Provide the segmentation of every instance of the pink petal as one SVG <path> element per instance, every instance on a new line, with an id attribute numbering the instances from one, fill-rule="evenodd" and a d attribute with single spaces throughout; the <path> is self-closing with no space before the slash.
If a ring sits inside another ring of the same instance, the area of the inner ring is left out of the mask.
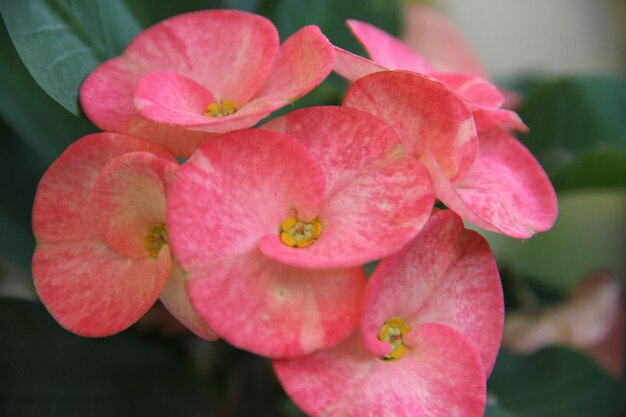
<path id="1" fill-rule="evenodd" d="M 203 144 L 193 156 L 179 170 L 168 197 L 168 233 L 175 255 L 185 270 L 197 270 L 214 261 L 248 252 L 266 235 L 278 236 L 282 221 L 293 215 L 304 221 L 313 220 L 320 212 L 325 190 L 324 177 L 318 163 L 300 143 L 286 135 L 265 130 L 248 129 L 228 133 Z"/>
<path id="2" fill-rule="evenodd" d="M 95 337 L 106 336 L 122 331 L 137 321 L 154 303 L 165 285 L 171 269 L 171 256 L 167 245 L 162 248 L 157 258 L 147 258 L 134 260 L 119 256 L 106 247 L 103 243 L 95 241 L 72 241 L 67 243 L 39 244 L 34 253 L 32 268 L 35 286 L 42 301 L 58 322 L 70 331 L 83 336 Z"/>
<path id="3" fill-rule="evenodd" d="M 173 263 L 171 272 L 167 284 L 161 293 L 159 298 L 161 302 L 170 313 L 180 322 L 199 337 L 208 341 L 213 341 L 219 338 L 217 334 L 200 318 L 198 314 L 192 306 L 186 290 L 185 279 L 185 272 L 175 263 Z"/>
<path id="4" fill-rule="evenodd" d="M 312 417 L 419 417 L 436 416 L 459 417 L 482 417 L 486 401 L 485 379 L 480 358 L 471 344 L 459 333 L 443 324 L 425 323 L 417 326 L 406 337 L 412 347 L 403 358 L 395 361 L 383 361 L 373 356 L 364 348 L 357 333 L 337 347 L 300 358 L 274 361 L 274 367 L 278 377 L 286 392 L 303 411 Z"/>
<path id="5" fill-rule="evenodd" d="M 132 258 L 143 258 L 151 255 L 145 245 L 144 239 L 155 225 L 164 225 L 165 219 L 167 186 L 172 181 L 179 164 L 168 159 L 164 159 L 147 152 L 134 152 L 117 157 L 103 167 L 93 185 L 93 193 L 92 204 L 95 223 L 104 242 L 117 254 Z"/>
<path id="6" fill-rule="evenodd" d="M 189 273 L 188 290 L 192 303 L 200 315 L 220 336 L 233 345 L 260 355 L 272 357 L 288 357 L 304 355 L 318 349 L 334 345 L 347 337 L 357 324 L 365 281 L 364 271 L 360 267 L 340 270 L 321 270 L 299 269 L 283 265 L 264 256 L 253 249 L 247 253 L 218 262 L 210 266 Z"/>
<path id="7" fill-rule="evenodd" d="M 264 17 L 246 12 L 230 10 L 209 10 L 183 14 L 170 18 L 147 29 L 138 35 L 123 54 L 146 71 L 161 70 L 174 72 L 187 77 L 202 85 L 218 99 L 231 100 L 237 103 L 247 102 L 266 80 L 272 70 L 278 49 L 278 36 L 274 25 Z"/>
<path id="8" fill-rule="evenodd" d="M 263 127 L 288 134 L 299 139 L 322 167 L 326 180 L 326 200 L 319 216 L 323 229 L 321 236 L 313 245 L 305 249 L 288 247 L 281 243 L 278 236 L 269 236 L 262 241 L 260 247 L 261 251 L 271 257 L 294 266 L 320 268 L 353 266 L 378 259 L 398 250 L 422 228 L 432 209 L 434 200 L 428 172 L 413 158 L 403 154 L 399 144 L 399 139 L 391 128 L 376 118 L 357 110 L 339 107 L 326 106 L 303 109 L 274 120 Z"/>
<path id="9" fill-rule="evenodd" d="M 372 346 L 375 354 L 388 353 L 379 351 L 378 331 L 385 321 L 392 317 L 400 317 L 410 328 L 419 323 L 436 322 L 452 327 L 463 334 L 478 349 L 484 365 L 485 375 L 489 375 L 493 367 L 501 341 L 504 316 L 504 307 L 502 291 L 498 270 L 487 242 L 477 233 L 464 229 L 461 219 L 451 211 L 442 211 L 434 214 L 421 233 L 398 253 L 382 260 L 369 281 L 364 303 L 361 329 L 367 346 Z"/>
<path id="10" fill-rule="evenodd" d="M 407 70 L 419 73 L 428 74 L 432 73 L 433 69 L 427 60 L 411 49 L 401 41 L 378 28 L 369 24 L 355 20 L 348 20 L 347 23 L 352 32 L 362 44 L 373 61 L 389 69 L 396 69 Z"/>
<path id="11" fill-rule="evenodd" d="M 172 155 L 156 145 L 128 136 L 109 133 L 98 133 L 83 137 L 69 147 L 50 167 L 41 179 L 35 199 L 33 211 L 33 231 L 39 243 L 44 243 L 96 239 L 98 230 L 93 224 L 93 213 L 91 209 L 91 190 L 98 173 L 111 159 L 130 152 L 145 151 L 167 160 L 175 161 Z"/>
<path id="12" fill-rule="evenodd" d="M 423 55 L 439 72 L 465 72 L 489 80 L 490 76 L 476 55 L 465 41 L 462 35 L 451 21 L 441 14 L 434 10 L 421 4 L 414 4 L 406 7 L 406 33 L 404 38 L 409 47 Z"/>
<path id="13" fill-rule="evenodd" d="M 480 109 L 473 112 L 474 120 L 476 126 L 477 132 L 481 133 L 493 129 L 499 129 L 507 131 L 517 130 L 523 132 L 527 132 L 529 129 L 514 111 L 503 109 L 492 110 L 484 109 Z"/>
<path id="14" fill-rule="evenodd" d="M 367 76 L 354 83 L 347 92 L 343 105 L 349 107 L 360 109 L 380 118 L 394 128 L 400 138 L 407 153 L 421 159 L 425 153 L 433 156 L 438 162 L 448 178 L 454 179 L 465 172 L 473 162 L 476 152 L 476 134 L 471 112 L 463 101 L 443 84 L 429 77 L 406 72 L 379 72 Z"/>
<path id="15" fill-rule="evenodd" d="M 468 102 L 472 110 L 485 108 L 486 109 L 498 109 L 504 102 L 504 98 L 502 94 L 494 85 L 487 81 L 469 74 L 457 73 L 437 73 L 432 76 L 443 83 L 458 94 Z"/>
<path id="16" fill-rule="evenodd" d="M 289 37 L 280 47 L 273 70 L 266 82 L 254 97 L 291 102 L 299 98 L 321 83 L 332 70 L 335 57 L 334 47 L 322 33 L 317 26 L 306 26 Z"/>
<path id="17" fill-rule="evenodd" d="M 145 120 L 137 113 L 133 100 L 133 94 L 138 81 L 145 70 L 122 56 L 108 60 L 96 68 L 81 85 L 80 92 L 81 105 L 88 118 L 102 130 L 128 134 L 157 144 L 167 149 L 179 157 L 189 157 L 202 140 L 212 137 L 208 133 L 185 130 L 179 127 L 159 125 Z"/>
<path id="18" fill-rule="evenodd" d="M 558 211 L 558 206 L 554 190 L 547 176 L 539 164 L 528 150 L 514 138 L 507 133 L 496 130 L 492 130 L 481 134 L 477 159 L 468 172 L 454 184 L 447 181 L 443 173 L 433 163 L 426 162 L 434 182 L 437 196 L 447 207 L 453 210 L 466 220 L 488 230 L 502 233 L 514 238 L 525 239 L 532 237 L 535 233 L 549 230 L 555 222 Z"/>
<path id="19" fill-rule="evenodd" d="M 333 70 L 343 77 L 352 82 L 369 74 L 376 72 L 389 70 L 389 69 L 370 60 L 354 54 L 338 47 L 335 47 L 336 57 Z"/>

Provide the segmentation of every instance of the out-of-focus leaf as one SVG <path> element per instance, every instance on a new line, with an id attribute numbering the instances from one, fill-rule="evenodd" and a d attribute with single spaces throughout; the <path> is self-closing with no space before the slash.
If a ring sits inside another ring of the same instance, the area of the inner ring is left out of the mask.
<path id="1" fill-rule="evenodd" d="M 180 0 L 176 1 L 166 0 L 153 0 L 149 1 L 141 0 L 111 0 L 125 4 L 130 12 L 143 28 L 148 27 L 158 22 L 178 14 L 194 11 L 213 8 L 229 8 L 242 9 L 252 11 L 258 0 Z"/>
<path id="2" fill-rule="evenodd" d="M 519 110 L 520 115 L 530 128 L 530 132 L 521 139 L 537 157 L 555 182 L 559 190 L 584 187 L 613 186 L 617 185 L 624 187 L 624 174 L 623 156 L 626 149 L 626 79 L 621 77 L 572 77 L 549 81 L 536 87 Z M 585 175 L 584 169 L 594 169 Z"/>
<path id="3" fill-rule="evenodd" d="M 595 191 L 563 193 L 559 195 L 559 216 L 555 225 L 550 231 L 537 235 L 526 241 L 521 241 L 498 234 L 481 231 L 492 247 L 499 265 L 508 269 L 518 275 L 528 277 L 544 287 L 555 290 L 566 295 L 571 288 L 579 283 L 590 273 L 600 270 L 611 271 L 626 279 L 626 215 L 626 191 Z"/>
<path id="4" fill-rule="evenodd" d="M 582 354 L 563 348 L 549 348 L 529 357 L 521 357 L 501 352 L 493 372 L 488 382 L 488 390 L 495 398 L 497 406 L 512 417 L 623 417 L 626 412 L 626 386 L 621 382 L 613 379 L 607 375 L 590 359 Z"/>
<path id="5" fill-rule="evenodd" d="M 157 343 L 129 332 L 103 339 L 92 339 L 75 336 L 59 327 L 41 305 L 19 300 L 0 298 L 0 397 L 0 415 L 8 417 L 80 417 L 119 416 L 182 417 L 198 415 L 195 380 L 189 372 L 179 356 L 170 351 L 164 343 Z"/>
<path id="6" fill-rule="evenodd" d="M 24 151 L 23 160 L 28 161 L 22 169 L 35 169 L 39 174 L 43 172 L 38 164 L 40 158 L 47 166 L 75 140 L 84 135 L 97 130 L 92 124 L 69 113 L 49 96 L 37 85 L 24 66 L 14 48 L 3 24 L 0 22 L 0 62 L 3 69 L 0 79 L 0 116 L 13 132 L 3 131 L 3 147 L 15 148 L 19 145 L 11 146 L 7 143 L 22 140 L 26 143 L 20 146 Z M 1 158 L 14 158 L 7 153 L 3 153 Z M 27 147 L 31 155 L 27 158 L 25 154 Z"/>
<path id="7" fill-rule="evenodd" d="M 515 416 L 505 411 L 494 405 L 490 404 L 489 403 L 486 407 L 485 414 L 484 412 L 484 417 L 515 417 Z"/>

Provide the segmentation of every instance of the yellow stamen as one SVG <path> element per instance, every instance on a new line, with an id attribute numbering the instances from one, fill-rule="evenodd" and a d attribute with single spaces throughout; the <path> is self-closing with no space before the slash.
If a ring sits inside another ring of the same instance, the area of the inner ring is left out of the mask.
<path id="1" fill-rule="evenodd" d="M 310 222 L 303 222 L 294 217 L 289 217 L 282 222 L 281 227 L 280 238 L 283 243 L 284 244 L 291 247 L 305 248 L 313 244 L 321 234 L 322 230 L 322 225 L 316 218 Z"/>
<path id="2" fill-rule="evenodd" d="M 405 354 L 407 350 L 407 346 L 404 344 L 403 335 L 409 332 L 410 328 L 405 324 L 403 320 L 397 317 L 393 317 L 385 321 L 378 334 L 378 339 L 390 343 L 394 349 L 387 355 L 383 355 L 380 359 L 387 360 L 394 360 L 402 358 Z"/>
<path id="3" fill-rule="evenodd" d="M 167 242 L 168 237 L 166 229 L 164 224 L 159 223 L 152 226 L 149 232 L 144 238 L 144 244 L 150 255 L 150 256 L 155 258 L 158 257 L 159 253 L 161 249 Z"/>
<path id="4" fill-rule="evenodd" d="M 221 99 L 219 103 L 211 103 L 207 106 L 205 110 L 204 115 L 208 117 L 221 117 L 230 115 L 234 114 L 237 110 L 235 102 L 231 100 L 227 100 L 221 101 Z"/>

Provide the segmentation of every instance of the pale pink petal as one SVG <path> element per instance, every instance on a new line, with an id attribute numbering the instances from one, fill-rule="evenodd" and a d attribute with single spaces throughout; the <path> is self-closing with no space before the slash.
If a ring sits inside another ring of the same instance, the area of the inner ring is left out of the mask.
<path id="1" fill-rule="evenodd" d="M 203 144 L 193 156 L 179 170 L 168 197 L 168 229 L 170 242 L 177 259 L 185 270 L 196 270 L 223 257 L 228 257 L 249 252 L 266 235 L 279 236 L 281 224 L 287 218 L 295 216 L 304 221 L 312 221 L 320 212 L 325 191 L 324 176 L 319 165 L 306 149 L 297 140 L 286 135 L 265 130 L 248 129 L 228 133 Z"/>
<path id="2" fill-rule="evenodd" d="M 433 178 L 437 197 L 447 206 L 466 220 L 480 227 L 516 238 L 525 239 L 532 237 L 535 233 L 549 230 L 555 222 L 558 211 L 558 206 L 554 190 L 545 172 L 529 151 L 520 143 L 506 132 L 493 130 L 481 134 L 478 155 L 475 162 L 467 173 L 455 183 L 450 183 L 433 162 L 425 162 Z"/>
<path id="3" fill-rule="evenodd" d="M 92 204 L 94 215 L 94 225 L 99 231 L 102 239 L 110 249 L 120 255 L 132 258 L 141 258 L 151 256 L 144 240 L 154 226 L 164 225 L 165 221 L 167 187 L 174 177 L 179 164 L 168 159 L 164 159 L 147 152 L 134 152 L 119 156 L 103 167 L 93 185 Z"/>
<path id="4" fill-rule="evenodd" d="M 167 160 L 175 161 L 174 157 L 163 149 L 153 144 L 128 136 L 109 133 L 98 133 L 83 137 L 68 148 L 50 167 L 41 179 L 35 199 L 33 211 L 33 230 L 38 243 L 44 243 L 95 239 L 99 230 L 93 225 L 94 217 L 91 207 L 91 190 L 98 173 L 111 160 L 128 152 L 145 151 Z"/>
<path id="5" fill-rule="evenodd" d="M 326 348 L 336 344 L 347 337 L 357 324 L 365 281 L 364 271 L 360 267 L 338 270 L 322 270 L 300 269 L 284 265 L 265 257 L 255 250 L 189 273 L 188 290 L 192 303 L 202 318 L 224 339 L 235 346 L 263 356 L 276 357 L 287 357 L 300 356 L 321 348 Z"/>
<path id="6" fill-rule="evenodd" d="M 484 109 L 480 109 L 473 112 L 474 120 L 476 126 L 477 132 L 481 133 L 493 129 L 499 129 L 507 131 L 511 131 L 515 130 L 523 132 L 528 132 L 528 128 L 521 119 L 514 111 L 503 109 L 492 110 Z"/>
<path id="7" fill-rule="evenodd" d="M 288 247 L 281 243 L 277 236 L 269 236 L 262 241 L 260 248 L 266 255 L 295 266 L 320 268 L 353 266 L 378 259 L 398 250 L 420 230 L 432 210 L 434 199 L 428 172 L 412 157 L 404 154 L 401 148 L 399 138 L 389 126 L 369 114 L 353 109 L 330 106 L 303 109 L 274 120 L 263 127 L 288 134 L 300 140 L 321 166 L 326 179 L 326 193 L 324 207 L 318 216 L 324 230 L 319 239 L 311 246 L 305 249 Z"/>
<path id="8" fill-rule="evenodd" d="M 336 57 L 333 70 L 343 77 L 352 82 L 369 74 L 376 72 L 389 70 L 389 69 L 370 60 L 357 55 L 338 47 L 335 47 Z"/>
<path id="9" fill-rule="evenodd" d="M 439 72 L 465 72 L 489 80 L 490 76 L 476 55 L 465 41 L 462 35 L 451 21 L 441 14 L 422 4 L 406 6 L 406 19 L 405 24 L 406 32 L 404 38 L 409 47 L 423 55 Z"/>
<path id="10" fill-rule="evenodd" d="M 274 369 L 286 392 L 303 411 L 313 417 L 424 417 L 435 416 L 458 417 L 482 417 L 486 401 L 485 379 L 480 358 L 471 344 L 459 333 L 443 324 L 425 323 L 419 325 L 406 335 L 406 340 L 412 347 L 403 358 L 395 361 L 383 361 L 371 355 L 364 347 L 357 332 L 345 342 L 332 349 L 322 351 L 300 358 L 274 361 Z"/>
<path id="11" fill-rule="evenodd" d="M 250 13 L 232 10 L 209 10 L 183 14 L 170 18 L 147 29 L 138 35 L 123 54 L 146 71 L 162 70 L 175 72 L 189 78 L 202 85 L 213 94 L 216 99 L 231 100 L 237 103 L 247 102 L 264 83 L 272 70 L 278 49 L 278 36 L 274 25 L 266 18 Z"/>
<path id="12" fill-rule="evenodd" d="M 471 109 L 474 110 L 483 108 L 492 110 L 501 107 L 504 102 L 504 98 L 501 92 L 491 83 L 481 78 L 469 74 L 457 73 L 438 73 L 431 75 L 443 83 L 458 94 L 469 103 Z"/>
<path id="13" fill-rule="evenodd" d="M 159 125 L 141 118 L 137 112 L 133 100 L 133 95 L 137 83 L 141 76 L 146 71 L 123 56 L 108 60 L 96 68 L 81 85 L 80 92 L 80 99 L 83 110 L 89 119 L 102 130 L 128 134 L 157 144 L 167 149 L 179 157 L 189 157 L 201 142 L 213 136 L 203 132 L 186 130 L 179 127 Z"/>
<path id="14" fill-rule="evenodd" d="M 498 270 L 487 242 L 476 232 L 464 229 L 461 219 L 451 211 L 440 211 L 435 214 L 416 238 L 398 253 L 382 260 L 369 281 L 364 303 L 361 329 L 367 346 L 372 346 L 375 354 L 380 354 L 380 343 L 377 338 L 378 331 L 385 321 L 392 317 L 399 317 L 410 327 L 429 322 L 441 323 L 456 329 L 472 342 L 480 354 L 484 365 L 485 375 L 489 375 L 493 367 L 501 341 L 504 316 L 503 295 Z"/>
<path id="15" fill-rule="evenodd" d="M 171 255 L 167 245 L 162 248 L 157 259 L 149 257 L 142 259 L 134 260 L 119 256 L 107 248 L 103 243 L 96 241 L 74 241 L 65 243 L 39 244 L 34 252 L 32 268 L 35 286 L 42 301 L 58 322 L 70 331 L 83 336 L 97 337 L 110 335 L 122 331 L 137 321 L 154 303 L 165 285 L 171 269 Z"/>
<path id="16" fill-rule="evenodd" d="M 179 266 L 174 261 L 172 268 L 167 284 L 159 296 L 160 301 L 171 314 L 191 331 L 201 338 L 211 342 L 219 338 L 217 335 L 199 316 L 193 307 L 186 290 L 185 279 L 185 274 Z"/>
<path id="17" fill-rule="evenodd" d="M 134 95 L 134 102 L 137 110 L 141 116 L 153 122 L 185 126 L 191 126 L 211 122 L 219 122 L 221 118 L 215 117 L 207 117 L 204 113 L 208 105 L 217 102 L 210 91 L 191 79 L 179 74 L 165 71 L 153 71 L 145 74 L 138 80 Z"/>
<path id="18" fill-rule="evenodd" d="M 411 49 L 401 41 L 378 28 L 369 24 L 355 20 L 348 20 L 347 23 L 352 32 L 362 44 L 373 61 L 390 69 L 396 69 L 407 70 L 419 73 L 427 74 L 431 74 L 434 70 L 427 60 Z"/>
<path id="19" fill-rule="evenodd" d="M 280 100 L 293 101 L 299 98 L 321 83 L 332 70 L 335 56 L 334 47 L 322 33 L 317 26 L 306 26 L 292 35 L 281 45 L 277 55 L 273 70 L 265 84 L 254 96 L 258 98 L 262 97 L 268 100 Z"/>
<path id="20" fill-rule="evenodd" d="M 381 119 L 393 127 L 400 138 L 406 152 L 419 159 L 426 153 L 433 156 L 439 163 L 448 178 L 455 178 L 463 174 L 473 162 L 476 154 L 476 133 L 471 112 L 463 100 L 441 83 L 431 78 L 417 74 L 397 71 L 399 72 L 380 72 L 368 75 L 354 83 L 347 92 L 343 105 L 365 111 Z"/>

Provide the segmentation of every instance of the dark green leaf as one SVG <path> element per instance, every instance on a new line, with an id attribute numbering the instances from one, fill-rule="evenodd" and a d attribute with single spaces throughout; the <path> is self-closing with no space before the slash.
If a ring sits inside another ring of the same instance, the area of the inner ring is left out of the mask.
<path id="1" fill-rule="evenodd" d="M 488 404 L 485 411 L 484 417 L 515 417 L 507 412 L 506 412 L 494 405 L 490 404 Z"/>
<path id="2" fill-rule="evenodd" d="M 592 151 L 575 159 L 574 161 L 564 166 L 553 175 L 552 181 L 557 191 L 585 188 L 621 188 L 626 189 L 626 150 L 616 149 Z"/>
<path id="3" fill-rule="evenodd" d="M 623 417 L 626 412 L 626 388 L 622 382 L 613 379 L 607 375 L 590 359 L 584 355 L 564 348 L 549 348 L 529 357 L 521 357 L 501 352 L 492 375 L 488 383 L 489 392 L 494 396 L 498 407 L 516 417 Z"/>
<path id="4" fill-rule="evenodd" d="M 623 163 L 620 168 L 614 165 L 622 159 L 612 151 L 626 151 L 626 83 L 626 79 L 619 77 L 571 77 L 551 81 L 541 84 L 530 95 L 519 111 L 523 119 L 530 126 L 530 132 L 521 139 L 537 157 L 552 177 L 557 178 L 559 186 L 569 188 L 578 187 L 623 185 L 623 177 L 616 179 L 614 175 L 623 173 Z M 595 171 L 583 175 L 586 168 Z"/>
<path id="5" fill-rule="evenodd" d="M 0 398 L 0 415 L 8 417 L 61 417 L 136 416 L 165 417 L 194 415 L 195 383 L 182 360 L 163 344 L 129 332 L 103 339 L 92 339 L 75 336 L 59 327 L 41 305 L 20 300 L 0 299 Z"/>

